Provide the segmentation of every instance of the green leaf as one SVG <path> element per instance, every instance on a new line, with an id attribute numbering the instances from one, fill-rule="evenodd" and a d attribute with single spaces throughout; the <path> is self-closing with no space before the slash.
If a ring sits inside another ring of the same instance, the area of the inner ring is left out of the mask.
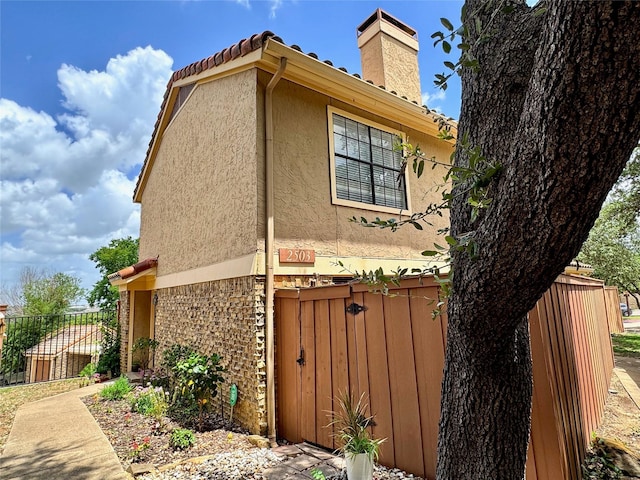
<path id="1" fill-rule="evenodd" d="M 458 242 L 454 237 L 450 236 L 445 236 L 445 240 L 448 244 L 452 246 L 456 246 L 458 243 Z"/>
<path id="2" fill-rule="evenodd" d="M 443 41 L 442 44 L 443 51 L 448 54 L 450 53 L 451 49 L 451 45 L 449 42 L 445 41 Z"/>
<path id="3" fill-rule="evenodd" d="M 451 70 L 455 70 L 456 67 L 455 64 L 449 61 L 445 61 L 444 64 L 445 66 Z"/>
<path id="4" fill-rule="evenodd" d="M 424 168 L 424 161 L 421 161 L 418 166 L 417 177 L 420 178 L 423 172 Z"/>
<path id="5" fill-rule="evenodd" d="M 446 18 L 440 18 L 440 20 L 442 24 L 447 30 L 452 31 L 454 30 L 454 28 L 450 21 Z"/>
<path id="6" fill-rule="evenodd" d="M 421 251 L 421 255 L 426 256 L 434 256 L 439 255 L 439 252 L 432 250 L 426 250 L 422 252 Z"/>

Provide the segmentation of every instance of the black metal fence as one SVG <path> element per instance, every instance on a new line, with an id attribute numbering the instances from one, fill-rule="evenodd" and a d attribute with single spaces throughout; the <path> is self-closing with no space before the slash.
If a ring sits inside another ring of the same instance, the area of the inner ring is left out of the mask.
<path id="1" fill-rule="evenodd" d="M 83 375 L 89 376 L 97 372 L 106 374 L 108 370 L 114 375 L 119 375 L 119 333 L 116 311 L 41 316 L 8 317 L 0 331 L 0 387 L 77 377 Z"/>

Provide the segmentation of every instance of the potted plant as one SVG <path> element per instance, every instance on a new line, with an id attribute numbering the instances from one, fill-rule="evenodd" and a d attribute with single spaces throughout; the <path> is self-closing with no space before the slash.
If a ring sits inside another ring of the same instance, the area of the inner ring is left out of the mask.
<path id="1" fill-rule="evenodd" d="M 368 416 L 366 412 L 368 407 L 363 392 L 356 403 L 349 392 L 343 392 L 336 397 L 339 407 L 338 411 L 331 412 L 331 421 L 329 426 L 334 428 L 334 435 L 341 445 L 339 451 L 344 455 L 348 480 L 371 480 L 373 476 L 373 463 L 378 457 L 380 445 L 386 440 L 373 438 L 369 428 L 375 426 L 372 415 Z"/>

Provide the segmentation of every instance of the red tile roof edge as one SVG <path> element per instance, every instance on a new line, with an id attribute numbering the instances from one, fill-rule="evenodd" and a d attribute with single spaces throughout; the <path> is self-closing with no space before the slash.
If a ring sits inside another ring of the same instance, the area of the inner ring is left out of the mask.
<path id="1" fill-rule="evenodd" d="M 159 112 L 140 173 L 138 177 L 134 191 L 134 200 L 137 195 L 142 177 L 148 162 L 152 147 L 156 139 L 160 125 L 174 82 L 184 79 L 246 55 L 262 47 L 270 38 L 280 43 L 284 44 L 283 40 L 272 32 L 267 30 L 244 39 L 206 58 L 193 63 L 174 72 L 170 78 L 163 98 Z M 327 59 L 322 62 L 341 71 L 348 73 L 345 67 L 334 67 L 332 62 Z M 304 53 L 298 45 L 290 45 L 291 48 L 299 52 Z M 379 88 L 397 96 L 397 92 L 388 90 L 380 84 Z M 309 51 L 308 56 L 320 60 L 315 53 Z M 418 101 L 411 101 L 405 96 L 400 97 L 418 106 Z M 354 73 L 354 77 L 361 79 L 360 74 Z M 427 106 L 423 105 L 427 112 L 431 111 Z M 367 80 L 368 84 L 373 84 L 372 80 Z"/>
<path id="2" fill-rule="evenodd" d="M 158 262 L 158 257 L 154 258 L 148 258 L 135 264 L 120 270 L 107 276 L 110 281 L 129 278 L 137 274 L 150 269 L 156 267 Z"/>

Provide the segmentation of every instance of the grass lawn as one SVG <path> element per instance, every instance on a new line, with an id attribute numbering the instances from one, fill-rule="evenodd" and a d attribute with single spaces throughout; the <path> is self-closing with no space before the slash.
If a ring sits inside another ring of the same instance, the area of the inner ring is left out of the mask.
<path id="1" fill-rule="evenodd" d="M 83 380 L 77 378 L 72 379 L 12 387 L 8 387 L 0 388 L 0 455 L 4 449 L 4 446 L 9 435 L 17 409 L 23 404 L 31 402 L 76 389 L 83 385 Z"/>
<path id="2" fill-rule="evenodd" d="M 640 334 L 634 333 L 627 333 L 623 334 L 612 334 L 613 349 L 616 354 L 629 357 L 640 357 Z"/>

